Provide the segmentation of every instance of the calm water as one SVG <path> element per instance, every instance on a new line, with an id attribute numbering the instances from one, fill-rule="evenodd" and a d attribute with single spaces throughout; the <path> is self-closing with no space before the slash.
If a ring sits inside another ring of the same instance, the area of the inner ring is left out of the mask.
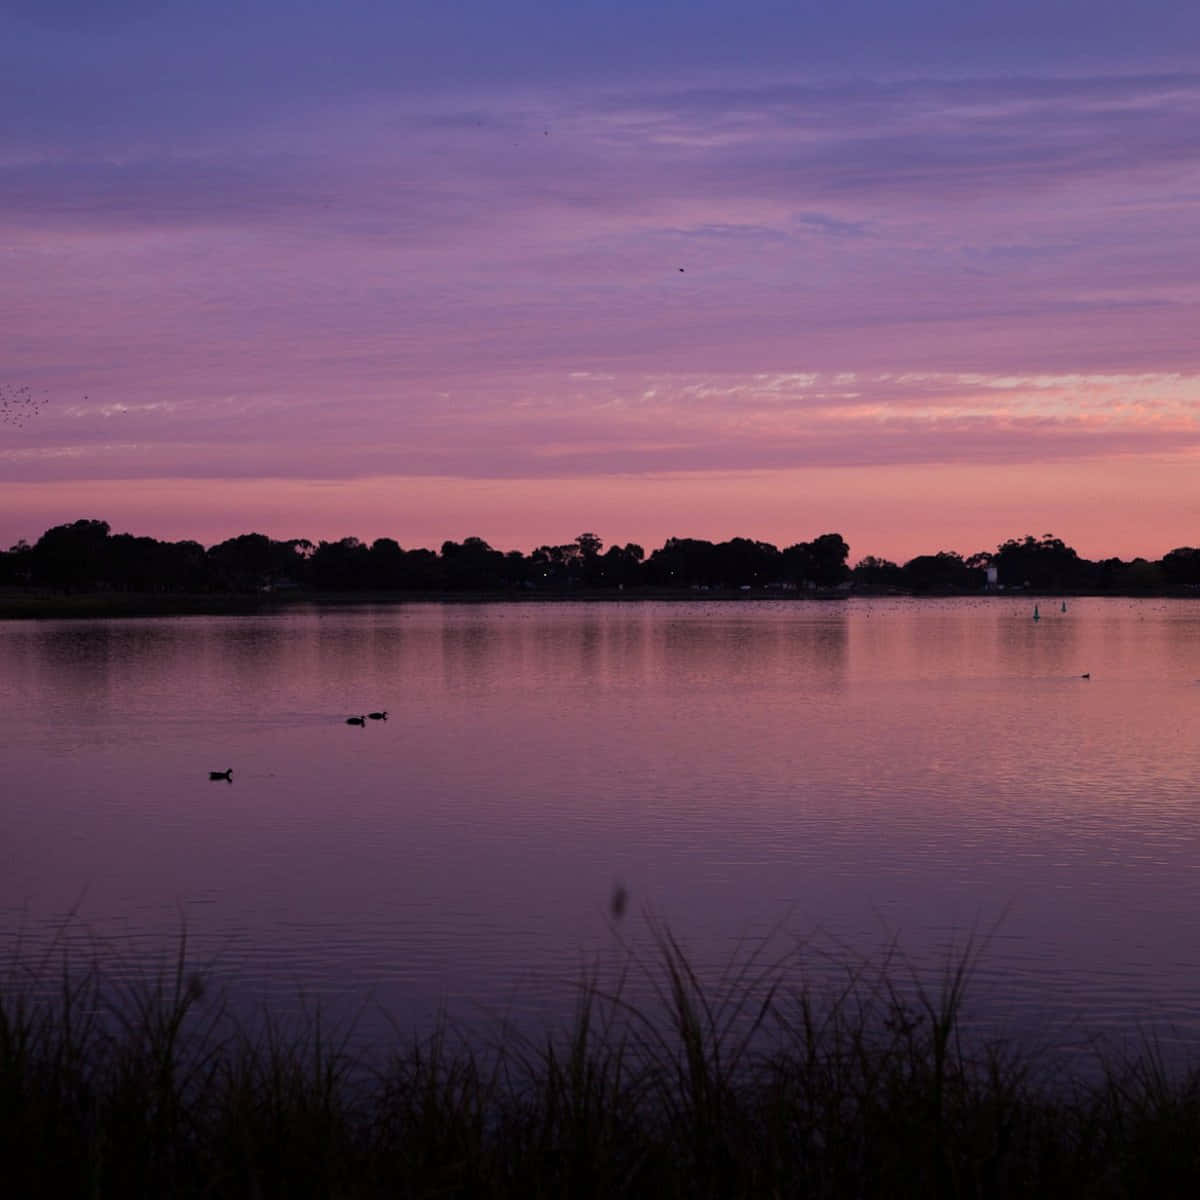
<path id="1" fill-rule="evenodd" d="M 1200 1043 L 1200 602 L 1078 599 L 1063 613 L 1048 600 L 1036 625 L 1027 600 L 429 606 L 303 611 L 268 617 L 0 623 L 0 706 L 6 730 L 0 827 L 0 931 L 35 941 L 75 909 L 81 924 L 131 957 L 169 945 L 185 918 L 192 942 L 243 990 L 352 1004 L 369 994 L 418 1025 L 445 999 L 457 1013 L 532 1010 L 615 944 L 607 913 L 615 884 L 631 896 L 622 932 L 636 939 L 643 908 L 667 918 L 702 963 L 718 964 L 765 932 L 871 953 L 894 936 L 917 963 L 937 962 L 948 944 L 997 922 L 976 993 L 1019 1023 L 1075 1018 L 1090 1031 L 1167 1027 L 1169 1036 Z M 354 729 L 345 716 L 385 708 L 391 719 Z M 230 766 L 233 784 L 209 782 L 208 771 Z"/>

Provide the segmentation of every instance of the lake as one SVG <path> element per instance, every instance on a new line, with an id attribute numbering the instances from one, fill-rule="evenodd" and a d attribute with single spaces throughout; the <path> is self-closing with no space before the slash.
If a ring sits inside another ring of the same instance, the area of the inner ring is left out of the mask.
<path id="1" fill-rule="evenodd" d="M 6 729 L 0 831 L 0 926 L 8 948 L 94 936 L 135 974 L 147 954 L 169 953 L 181 930 L 234 991 L 285 1003 L 301 994 L 346 1012 L 370 998 L 418 1029 L 445 1003 L 461 1018 L 539 1013 L 560 1003 L 565 983 L 645 939 L 644 912 L 668 922 L 706 972 L 763 938 L 810 944 L 807 969 L 818 979 L 895 941 L 919 970 L 934 970 L 952 947 L 988 935 L 975 994 L 1013 1026 L 1125 1036 L 1145 1028 L 1192 1047 L 1200 1037 L 1200 600 L 1042 599 L 1037 623 L 1030 598 L 713 602 L 532 603 L 299 608 L 278 615 L 0 623 L 0 705 Z M 386 708 L 389 720 L 348 727 L 345 717 Z M 626 916 L 614 922 L 610 903 L 618 886 L 629 895 Z M 208 779 L 232 766 L 232 783 Z"/>

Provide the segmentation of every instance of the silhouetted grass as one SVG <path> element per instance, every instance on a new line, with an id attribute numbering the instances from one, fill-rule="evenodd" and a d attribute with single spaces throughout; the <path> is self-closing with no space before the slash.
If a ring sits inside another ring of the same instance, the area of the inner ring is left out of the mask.
<path id="1" fill-rule="evenodd" d="M 239 1020 L 190 965 L 182 937 L 172 966 L 156 974 L 112 977 L 98 958 L 84 971 L 56 958 L 10 962 L 0 986 L 0 1173 L 6 1195 L 17 1197 L 669 1197 L 1191 1197 L 1200 1181 L 1200 1073 L 1170 1070 L 1155 1045 L 1078 1078 L 1032 1051 L 969 1033 L 962 1017 L 979 948 L 969 945 L 932 989 L 919 985 L 895 958 L 846 969 L 841 990 L 827 995 L 793 985 L 787 964 L 748 949 L 710 984 L 667 927 L 652 923 L 652 952 L 630 955 L 626 977 L 605 988 L 596 976 L 581 981 L 573 1019 L 540 1037 L 503 1028 L 487 1041 L 465 1034 L 443 1019 L 426 1037 L 394 1033 L 365 1053 L 347 1028 L 329 1029 L 318 1010 L 283 1019 Z"/>

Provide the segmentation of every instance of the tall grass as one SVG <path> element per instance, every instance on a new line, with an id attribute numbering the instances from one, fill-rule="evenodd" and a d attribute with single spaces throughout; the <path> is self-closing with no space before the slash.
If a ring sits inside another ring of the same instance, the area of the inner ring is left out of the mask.
<path id="1" fill-rule="evenodd" d="M 331 1028 L 316 1007 L 287 1018 L 238 1019 L 190 962 L 184 937 L 170 965 L 150 973 L 113 972 L 99 956 L 78 970 L 66 958 L 13 959 L 0 981 L 0 1179 L 8 1196 L 301 1198 L 472 1197 L 1066 1197 L 1192 1196 L 1200 1185 L 1200 1072 L 1170 1069 L 1159 1047 L 1105 1061 L 1084 1078 L 1022 1046 L 974 1034 L 964 1017 L 980 947 L 969 945 L 931 986 L 913 978 L 896 957 L 848 966 L 836 992 L 796 986 L 786 964 L 748 947 L 712 982 L 666 926 L 652 922 L 649 952 L 630 954 L 625 974 L 607 985 L 595 974 L 580 981 L 573 1018 L 539 1036 L 501 1026 L 491 1038 L 468 1035 L 445 1018 L 423 1037 L 397 1030 L 365 1051 L 349 1026 Z"/>

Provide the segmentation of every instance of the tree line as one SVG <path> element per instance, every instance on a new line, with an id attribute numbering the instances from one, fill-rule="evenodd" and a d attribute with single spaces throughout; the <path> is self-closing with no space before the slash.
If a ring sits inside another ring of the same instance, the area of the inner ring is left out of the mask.
<path id="1" fill-rule="evenodd" d="M 1131 593 L 1200 587 L 1200 549 L 1181 546 L 1158 560 L 1087 560 L 1052 534 L 1011 540 L 965 558 L 952 550 L 920 555 L 902 564 L 870 555 L 849 567 L 849 546 L 839 533 L 829 533 L 781 549 L 770 543 L 739 537 L 720 542 L 672 537 L 648 555 L 637 543 L 606 545 L 589 531 L 564 545 L 541 545 L 529 553 L 496 550 L 480 537 L 443 542 L 439 550 L 403 547 L 387 536 L 367 544 L 354 537 L 315 542 L 301 538 L 278 540 L 259 533 L 242 534 L 206 548 L 196 541 L 166 541 L 113 532 L 105 520 L 80 520 L 51 528 L 32 544 L 23 540 L 0 554 L 0 586 L 71 592 L 104 590 L 146 593 L 218 593 L 305 590 L 323 592 L 550 592 L 657 589 L 802 591 L 836 589 L 948 594 L 980 592 L 988 588 Z"/>

